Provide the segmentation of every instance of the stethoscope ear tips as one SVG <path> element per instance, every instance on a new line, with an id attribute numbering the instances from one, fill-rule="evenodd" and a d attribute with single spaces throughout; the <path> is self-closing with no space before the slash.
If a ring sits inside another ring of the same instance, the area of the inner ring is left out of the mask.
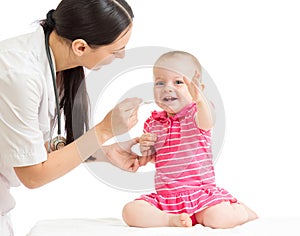
<path id="1" fill-rule="evenodd" d="M 52 151 L 58 150 L 62 148 L 66 145 L 66 139 L 63 137 L 59 135 L 60 136 L 58 136 L 54 138 L 50 141 L 50 147 Z"/>

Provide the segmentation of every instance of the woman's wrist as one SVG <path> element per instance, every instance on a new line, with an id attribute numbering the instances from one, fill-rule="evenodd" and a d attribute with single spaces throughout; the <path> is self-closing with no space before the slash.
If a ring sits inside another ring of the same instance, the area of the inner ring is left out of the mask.
<path id="1" fill-rule="evenodd" d="M 108 140 L 113 137 L 112 132 L 107 128 L 108 126 L 103 122 L 99 123 L 89 130 L 83 135 L 77 139 L 75 141 L 76 146 L 80 157 L 83 162 L 87 160 L 90 156 L 94 155 L 97 152 L 101 152 L 102 146 L 102 144 L 106 142 Z M 105 151 L 104 154 L 105 156 Z"/>
<path id="2" fill-rule="evenodd" d="M 85 161 L 92 155 L 101 148 L 102 143 L 100 141 L 96 132 L 96 128 L 94 126 L 93 128 L 89 130 L 80 137 L 77 139 L 75 141 L 76 146 L 79 153 L 79 155 L 82 161 Z"/>
<path id="3" fill-rule="evenodd" d="M 102 144 L 106 142 L 108 140 L 113 137 L 112 130 L 108 128 L 106 124 L 102 122 L 99 123 L 94 127 L 96 132 L 96 134 L 98 138 L 99 143 Z"/>

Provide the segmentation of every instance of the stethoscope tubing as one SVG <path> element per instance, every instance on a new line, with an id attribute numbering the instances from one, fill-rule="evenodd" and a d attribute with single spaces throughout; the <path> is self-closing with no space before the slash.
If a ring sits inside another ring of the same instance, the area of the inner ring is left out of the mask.
<path id="1" fill-rule="evenodd" d="M 61 117 L 59 101 L 58 96 L 58 91 L 56 81 L 56 75 L 54 69 L 49 44 L 49 37 L 51 32 L 46 32 L 45 37 L 45 42 L 46 52 L 50 68 L 51 72 L 52 79 L 54 92 L 55 96 L 56 111 L 57 119 L 57 133 L 59 137 L 61 134 Z"/>

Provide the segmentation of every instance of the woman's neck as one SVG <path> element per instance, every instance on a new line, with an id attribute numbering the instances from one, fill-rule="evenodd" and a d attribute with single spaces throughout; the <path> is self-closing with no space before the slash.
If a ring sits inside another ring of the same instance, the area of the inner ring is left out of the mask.
<path id="1" fill-rule="evenodd" d="M 73 68 L 78 66 L 75 62 L 74 58 L 70 50 L 70 48 L 68 44 L 58 36 L 56 32 L 52 31 L 49 37 L 49 45 L 53 53 L 56 68 L 56 72 L 62 71 L 68 69 Z"/>

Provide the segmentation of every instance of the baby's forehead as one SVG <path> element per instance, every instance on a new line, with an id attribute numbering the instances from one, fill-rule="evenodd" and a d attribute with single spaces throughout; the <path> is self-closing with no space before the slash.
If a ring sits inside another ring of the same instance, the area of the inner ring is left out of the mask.
<path id="1" fill-rule="evenodd" d="M 173 69 L 162 67 L 154 67 L 153 72 L 154 80 L 167 79 L 174 79 L 183 78 L 184 75 L 181 73 Z"/>
<path id="2" fill-rule="evenodd" d="M 165 69 L 171 71 L 172 71 L 178 74 L 183 75 L 191 79 L 194 75 L 197 70 L 195 63 L 188 57 L 184 55 L 174 55 L 172 56 L 168 55 L 159 59 L 154 65 L 154 74 L 157 68 L 158 69 Z"/>

